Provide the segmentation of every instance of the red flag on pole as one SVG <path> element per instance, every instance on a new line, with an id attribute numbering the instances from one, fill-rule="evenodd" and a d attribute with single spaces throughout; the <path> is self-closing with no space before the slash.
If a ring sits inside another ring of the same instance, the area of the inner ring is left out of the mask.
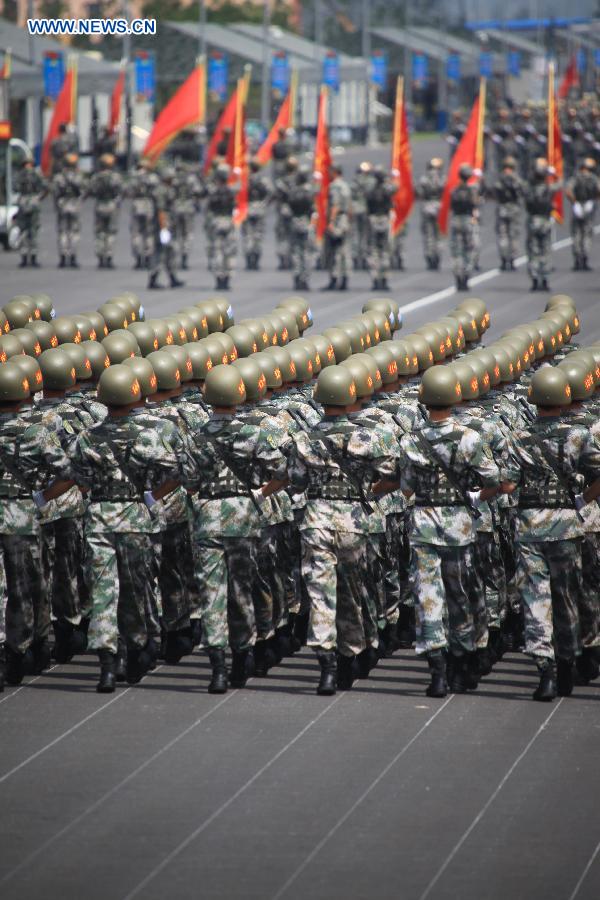
<path id="1" fill-rule="evenodd" d="M 397 84 L 391 166 L 393 177 L 398 178 L 398 188 L 393 199 L 392 222 L 392 236 L 397 234 L 410 214 L 414 201 L 414 189 L 412 175 L 412 162 L 407 119 L 403 93 L 404 79 L 400 75 Z"/>
<path id="2" fill-rule="evenodd" d="M 467 163 L 480 172 L 483 165 L 483 130 L 485 114 L 485 79 L 481 79 L 479 94 L 474 103 L 467 127 L 457 147 L 451 162 L 441 201 L 440 210 L 438 216 L 438 224 L 442 233 L 446 234 L 448 230 L 448 221 L 451 195 L 459 180 L 458 172 L 461 165 Z"/>
<path id="3" fill-rule="evenodd" d="M 203 60 L 199 60 L 195 68 L 161 112 L 155 122 L 143 151 L 143 156 L 155 161 L 183 129 L 203 122 L 205 114 L 205 68 Z"/>
<path id="4" fill-rule="evenodd" d="M 555 78 L 554 63 L 550 63 L 548 74 L 548 134 L 547 138 L 548 156 L 548 163 L 554 170 L 554 174 L 549 177 L 552 182 L 563 179 L 563 170 L 562 137 L 555 93 Z M 560 190 L 555 193 L 553 201 L 553 216 L 559 223 L 563 223 L 563 192 Z"/>
<path id="5" fill-rule="evenodd" d="M 110 134 L 114 134 L 117 130 L 119 126 L 121 115 L 121 109 L 122 101 L 125 85 L 126 71 L 123 65 L 121 71 L 113 89 L 111 97 L 110 109 L 109 128 Z"/>
<path id="6" fill-rule="evenodd" d="M 212 161 L 216 154 L 216 149 L 223 136 L 225 129 L 233 130 L 235 123 L 237 104 L 237 86 L 225 107 L 218 121 L 211 139 L 208 145 L 204 162 L 203 171 L 205 175 L 209 171 Z M 230 144 L 232 144 L 232 140 L 230 136 Z"/>
<path id="7" fill-rule="evenodd" d="M 261 165 L 266 165 L 269 161 L 271 157 L 272 148 L 278 137 L 279 130 L 282 128 L 287 129 L 293 126 L 296 88 L 295 83 L 296 79 L 294 71 L 291 78 L 290 88 L 280 108 L 275 121 L 268 135 L 256 154 L 256 157 Z"/>
<path id="8" fill-rule="evenodd" d="M 232 180 L 237 181 L 239 185 L 236 201 L 236 206 L 234 214 L 234 223 L 239 226 L 245 221 L 248 213 L 248 174 L 247 144 L 245 128 L 245 107 L 249 83 L 249 77 L 239 80 L 236 93 L 237 97 L 235 122 L 233 134 Z"/>
<path id="9" fill-rule="evenodd" d="M 10 78 L 11 74 L 12 53 L 9 47 L 4 54 L 4 58 L 2 66 L 0 69 L 0 79 L 4 80 Z"/>
<path id="10" fill-rule="evenodd" d="M 573 55 L 570 60 L 559 87 L 558 94 L 559 99 L 567 99 L 572 88 L 578 87 L 580 83 L 579 78 L 576 55 Z"/>
<path id="11" fill-rule="evenodd" d="M 60 126 L 74 123 L 76 118 L 77 90 L 77 75 L 75 62 L 73 60 L 69 66 L 60 92 L 57 98 L 42 150 L 41 159 L 41 168 L 45 176 L 51 174 L 51 147 L 52 143 L 59 133 Z"/>
<path id="12" fill-rule="evenodd" d="M 328 90 L 326 86 L 322 86 L 319 99 L 318 111 L 317 130 L 314 159 L 314 176 L 320 182 L 320 186 L 316 201 L 317 215 L 316 236 L 319 241 L 323 238 L 327 225 L 327 215 L 330 178 L 331 155 L 326 117 Z"/>

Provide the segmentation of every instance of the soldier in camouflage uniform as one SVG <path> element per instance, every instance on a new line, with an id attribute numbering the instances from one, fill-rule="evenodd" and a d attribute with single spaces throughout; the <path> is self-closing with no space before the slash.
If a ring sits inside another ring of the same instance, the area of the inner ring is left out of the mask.
<path id="1" fill-rule="evenodd" d="M 549 290 L 548 277 L 550 271 L 551 235 L 552 212 L 554 196 L 563 184 L 558 180 L 549 185 L 547 178 L 551 172 L 546 159 L 537 158 L 530 182 L 525 189 L 524 193 L 527 216 L 527 233 L 526 244 L 528 259 L 528 269 L 532 282 L 531 291 Z"/>
<path id="2" fill-rule="evenodd" d="M 287 195 L 287 202 L 291 211 L 290 231 L 291 235 L 291 255 L 295 289 L 310 290 L 309 282 L 312 258 L 312 241 L 311 226 L 314 209 L 314 200 L 315 188 L 310 179 L 310 172 L 306 167 L 302 167 L 298 170 L 294 184 L 290 185 Z"/>
<path id="3" fill-rule="evenodd" d="M 286 174 L 288 160 L 292 152 L 292 146 L 287 136 L 286 129 L 282 127 L 278 129 L 278 139 L 274 142 L 271 153 L 273 182 L 275 183 Z"/>
<path id="4" fill-rule="evenodd" d="M 66 124 L 62 123 L 59 126 L 59 135 L 52 141 L 50 149 L 51 159 L 51 171 L 53 176 L 64 170 L 66 163 L 66 155 L 78 152 L 77 135 L 69 130 Z"/>
<path id="5" fill-rule="evenodd" d="M 501 263 L 500 267 L 502 271 L 515 270 L 514 261 L 518 254 L 519 227 L 521 215 L 521 204 L 523 193 L 523 185 L 516 172 L 516 160 L 512 157 L 507 157 L 503 162 L 501 173 L 493 188 L 493 194 L 497 203 L 496 212 L 496 230 L 497 242 Z"/>
<path id="6" fill-rule="evenodd" d="M 584 531 L 580 508 L 600 495 L 600 450 L 587 428 L 572 424 L 561 415 L 571 402 L 571 390 L 566 374 L 557 367 L 544 367 L 534 374 L 531 380 L 529 399 L 537 407 L 538 417 L 528 428 L 515 434 L 515 445 L 521 468 L 516 539 L 518 543 L 517 581 L 525 615 L 526 652 L 534 658 L 540 675 L 540 683 L 534 694 L 535 701 L 551 701 L 556 695 L 569 696 L 573 688 L 573 664 L 582 651 L 577 598 L 582 592 L 582 546 Z M 593 483 L 583 492 L 584 479 Z"/>
<path id="7" fill-rule="evenodd" d="M 474 170 L 467 164 L 462 164 L 459 168 L 459 183 L 451 193 L 450 202 L 451 219 L 449 244 L 457 290 L 467 290 L 469 277 L 473 274 L 475 249 L 474 226 L 475 220 L 478 213 L 478 190 L 476 186 L 468 184 Z"/>
<path id="8" fill-rule="evenodd" d="M 52 179 L 51 186 L 57 217 L 57 229 L 59 258 L 59 268 L 67 267 L 78 268 L 76 250 L 80 235 L 80 216 L 81 202 L 85 193 L 85 180 L 83 175 L 77 168 L 78 155 L 74 153 L 67 153 L 64 159 L 64 166 Z"/>
<path id="9" fill-rule="evenodd" d="M 271 188 L 266 178 L 261 172 L 260 162 L 253 158 L 250 162 L 250 172 L 248 180 L 248 214 L 241 228 L 242 241 L 246 262 L 246 269 L 257 271 L 260 267 L 260 260 L 264 243 L 266 213 L 271 194 Z"/>
<path id="10" fill-rule="evenodd" d="M 175 196 L 174 209 L 174 228 L 177 246 L 180 253 L 181 269 L 187 270 L 190 250 L 194 234 L 194 219 L 202 193 L 202 188 L 195 170 L 197 166 L 191 166 L 184 162 L 178 162 L 173 184 Z"/>
<path id="11" fill-rule="evenodd" d="M 15 189 L 19 196 L 18 211 L 16 220 L 20 229 L 19 248 L 21 255 L 20 269 L 31 265 L 34 268 L 39 266 L 37 258 L 40 221 L 40 214 L 41 202 L 48 190 L 45 180 L 41 174 L 35 167 L 32 158 L 26 158 L 23 163 L 23 167 L 16 180 Z"/>
<path id="12" fill-rule="evenodd" d="M 151 264 L 151 258 L 154 248 L 154 196 L 160 184 L 160 180 L 157 174 L 151 170 L 151 163 L 147 160 L 141 159 L 126 188 L 126 195 L 131 198 L 131 213 L 130 228 L 132 251 L 135 261 L 135 269 L 149 268 Z"/>
<path id="13" fill-rule="evenodd" d="M 176 200 L 174 186 L 175 170 L 168 166 L 164 171 L 162 181 L 157 187 L 153 195 L 154 213 L 154 253 L 149 275 L 148 288 L 152 289 L 161 288 L 157 280 L 163 267 L 169 276 L 169 283 L 172 288 L 183 286 L 183 282 L 176 277 L 175 270 L 177 255 L 177 250 L 174 230 L 175 226 L 175 208 Z"/>
<path id="14" fill-rule="evenodd" d="M 100 169 L 91 177 L 83 197 L 92 196 L 95 200 L 94 213 L 95 217 L 94 224 L 95 249 L 98 260 L 98 268 L 114 268 L 113 257 L 113 250 L 115 238 L 118 230 L 118 213 L 123 191 L 123 183 L 121 175 L 114 169 L 115 157 L 109 153 L 104 153 L 100 158 Z"/>
<path id="15" fill-rule="evenodd" d="M 362 271 L 368 267 L 367 259 L 369 234 L 368 229 L 368 221 L 366 197 L 372 183 L 371 164 L 367 161 L 362 161 L 357 169 L 355 176 L 350 185 L 353 212 L 352 231 L 352 249 L 353 269 Z"/>
<path id="16" fill-rule="evenodd" d="M 325 290 L 346 290 L 348 286 L 348 240 L 350 232 L 351 216 L 351 194 L 349 186 L 343 178 L 343 172 L 341 166 L 335 164 L 331 169 L 331 182 L 329 187 L 327 236 L 330 246 L 330 257 L 328 261 L 330 280 Z"/>
<path id="17" fill-rule="evenodd" d="M 439 270 L 441 256 L 440 239 L 440 232 L 438 222 L 438 217 L 444 185 L 442 174 L 443 164 L 441 158 L 435 157 L 430 160 L 427 174 L 422 176 L 418 184 L 417 195 L 421 203 L 421 232 L 423 236 L 424 254 L 428 270 Z"/>
<path id="18" fill-rule="evenodd" d="M 44 588 L 41 560 L 39 524 L 37 510 L 72 486 L 70 465 L 56 435 L 48 430 L 39 419 L 21 415 L 23 404 L 30 399 L 30 384 L 17 364 L 6 364 L 0 372 L 0 493 L 0 540 L 7 596 L 5 615 L 6 647 L 6 663 L 2 652 L 0 656 L 0 670 L 6 668 L 6 682 L 16 686 L 28 672 L 41 673 L 50 663 L 50 648 L 48 640 L 50 625 L 50 610 Z"/>
<path id="19" fill-rule="evenodd" d="M 290 155 L 286 160 L 285 173 L 275 180 L 275 199 L 276 213 L 275 236 L 276 240 L 279 270 L 287 270 L 291 268 L 291 235 L 290 231 L 291 213 L 287 198 L 295 183 L 298 169 L 298 160 Z"/>
<path id="20" fill-rule="evenodd" d="M 590 158 L 585 158 L 580 165 L 578 173 L 566 185 L 566 195 L 572 205 L 571 227 L 572 247 L 574 261 L 573 270 L 590 271 L 589 256 L 591 251 L 593 232 L 593 226 L 597 201 L 600 195 L 600 181 L 595 173 L 596 167 L 594 159 Z"/>
<path id="21" fill-rule="evenodd" d="M 373 177 L 371 185 L 366 194 L 366 203 L 368 218 L 368 265 L 372 280 L 372 290 L 389 290 L 387 277 L 390 266 L 390 218 L 393 202 L 393 197 L 397 190 L 397 185 L 390 179 L 386 179 L 385 172 L 382 166 L 376 166 L 373 170 Z"/>
<path id="22" fill-rule="evenodd" d="M 229 289 L 231 276 L 236 254 L 236 236 L 233 219 L 237 186 L 228 183 L 229 173 L 229 165 L 222 163 L 217 166 L 214 183 L 209 186 L 206 207 L 211 222 L 212 236 L 211 250 L 212 255 L 209 259 L 209 269 L 215 275 L 217 289 Z"/>
<path id="23" fill-rule="evenodd" d="M 476 492 L 478 500 L 487 500 L 497 492 L 499 473 L 490 450 L 477 433 L 452 419 L 452 409 L 462 398 L 460 384 L 449 366 L 430 368 L 423 376 L 420 392 L 421 400 L 428 408 L 429 422 L 401 439 L 401 487 L 407 497 L 416 495 L 410 537 L 412 550 L 411 567 L 416 600 L 417 628 L 416 652 L 426 654 L 432 677 L 426 695 L 436 697 L 446 696 L 446 653 L 449 649 L 450 691 L 462 693 L 477 686 L 475 615 L 480 603 L 480 581 L 474 577 L 475 530 L 467 491 Z"/>

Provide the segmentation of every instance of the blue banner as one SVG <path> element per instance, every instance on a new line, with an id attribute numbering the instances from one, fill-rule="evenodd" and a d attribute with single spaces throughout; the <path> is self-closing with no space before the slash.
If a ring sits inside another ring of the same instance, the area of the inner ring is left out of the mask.
<path id="1" fill-rule="evenodd" d="M 228 57 L 219 52 L 214 52 L 209 55 L 208 60 L 207 79 L 209 92 L 221 101 L 225 100 L 227 95 L 228 81 Z"/>
<path id="2" fill-rule="evenodd" d="M 493 61 L 492 52 L 485 51 L 480 53 L 479 66 L 480 76 L 488 78 L 492 76 L 493 72 Z"/>
<path id="3" fill-rule="evenodd" d="M 271 66 L 271 87 L 273 92 L 281 96 L 286 95 L 289 89 L 290 81 L 290 66 L 288 57 L 285 52 L 278 52 L 273 55 Z"/>
<path id="4" fill-rule="evenodd" d="M 521 72 L 521 56 L 520 51 L 512 50 L 507 53 L 507 70 L 509 75 L 519 77 Z"/>
<path id="5" fill-rule="evenodd" d="M 587 56 L 586 52 L 584 48 L 578 48 L 576 56 L 576 61 L 577 69 L 579 73 L 583 73 L 586 71 L 587 61 Z"/>
<path id="6" fill-rule="evenodd" d="M 460 55 L 457 53 L 453 53 L 448 55 L 446 62 L 446 76 L 449 81 L 455 82 L 459 82 L 461 77 L 461 64 Z"/>
<path id="7" fill-rule="evenodd" d="M 381 51 L 375 51 L 371 58 L 371 80 L 381 91 L 385 90 L 387 86 L 388 64 L 387 54 Z"/>
<path id="8" fill-rule="evenodd" d="M 44 95 L 54 101 L 56 100 L 62 87 L 65 75 L 64 62 L 64 58 L 62 53 L 53 51 L 44 52 L 43 65 L 43 73 Z"/>
<path id="9" fill-rule="evenodd" d="M 597 48 L 593 51 L 594 55 L 594 64 L 596 67 L 600 67 L 600 49 Z"/>
<path id="10" fill-rule="evenodd" d="M 155 98 L 156 79 L 155 62 L 154 53 L 146 51 L 138 51 L 135 56 L 135 63 L 134 67 L 135 75 L 135 92 L 138 99 L 153 103 Z"/>
<path id="11" fill-rule="evenodd" d="M 340 81 L 340 70 L 339 57 L 337 53 L 331 51 L 328 52 L 323 61 L 323 83 L 334 90 L 338 92 Z"/>
<path id="12" fill-rule="evenodd" d="M 412 73 L 413 81 L 417 87 L 422 87 L 427 79 L 429 70 L 429 61 L 427 55 L 418 53 L 413 55 L 412 60 Z"/>

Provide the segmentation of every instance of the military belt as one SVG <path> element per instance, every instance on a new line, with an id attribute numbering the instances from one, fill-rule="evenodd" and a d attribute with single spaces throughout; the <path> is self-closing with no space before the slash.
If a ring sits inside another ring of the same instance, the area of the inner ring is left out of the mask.
<path id="1" fill-rule="evenodd" d="M 131 494 L 117 494 L 97 493 L 92 491 L 90 495 L 90 501 L 93 503 L 101 503 L 105 502 L 118 503 L 142 502 L 142 498 L 139 493 Z"/>
<path id="2" fill-rule="evenodd" d="M 418 507 L 466 507 L 465 501 L 460 500 L 448 500 L 444 499 L 443 501 L 433 498 L 417 498 L 414 505 Z"/>

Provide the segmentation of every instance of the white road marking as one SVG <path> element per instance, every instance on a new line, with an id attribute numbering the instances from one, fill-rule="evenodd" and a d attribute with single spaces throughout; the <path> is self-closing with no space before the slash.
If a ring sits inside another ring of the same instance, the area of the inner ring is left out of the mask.
<path id="1" fill-rule="evenodd" d="M 600 841 L 596 847 L 582 873 L 573 891 L 569 897 L 569 900 L 575 900 L 576 897 L 587 875 L 600 851 Z"/>

